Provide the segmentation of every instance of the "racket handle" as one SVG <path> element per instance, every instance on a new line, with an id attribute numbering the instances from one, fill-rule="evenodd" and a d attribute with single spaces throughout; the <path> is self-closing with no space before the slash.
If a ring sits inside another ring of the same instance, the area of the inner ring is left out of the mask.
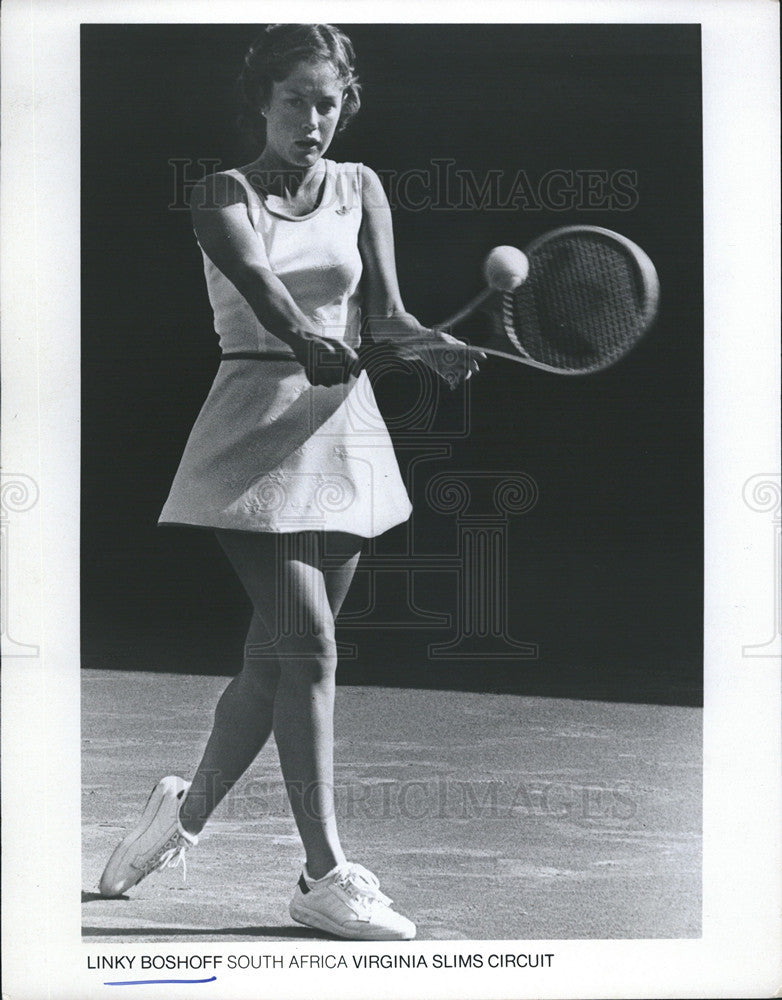
<path id="1" fill-rule="evenodd" d="M 490 287 L 486 287 L 465 306 L 445 320 L 434 325 L 433 329 L 442 330 L 456 325 L 473 313 L 491 297 L 496 291 Z"/>

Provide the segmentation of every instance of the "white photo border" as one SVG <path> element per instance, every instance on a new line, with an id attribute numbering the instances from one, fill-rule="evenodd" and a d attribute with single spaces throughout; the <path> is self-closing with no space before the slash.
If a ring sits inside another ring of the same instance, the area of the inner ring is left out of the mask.
<path id="1" fill-rule="evenodd" d="M 344 2 L 286 4 L 285 19 L 343 22 L 428 21 L 701 23 L 703 48 L 705 308 L 705 550 L 704 902 L 702 938 L 696 940 L 534 942 L 534 951 L 557 952 L 556 966 L 520 977 L 508 969 L 466 981 L 463 972 L 436 970 L 374 974 L 265 972 L 261 991 L 267 996 L 372 997 L 473 997 L 771 996 L 782 984 L 781 886 L 780 637 L 765 656 L 745 655 L 745 648 L 764 642 L 779 624 L 772 607 L 780 570 L 775 562 L 773 509 L 764 514 L 748 494 L 767 482 L 779 492 L 779 6 L 764 0 L 649 2 L 559 0 L 448 6 L 408 1 L 368 5 Z M 87 974 L 80 930 L 80 832 L 79 577 L 80 264 L 79 29 L 81 22 L 253 23 L 270 8 L 233 0 L 125 0 L 121 3 L 5 0 L 2 27 L 2 233 L 3 489 L 30 490 L 27 514 L 14 520 L 3 663 L 4 920 L 4 991 L 15 1000 L 104 996 L 107 990 Z M 197 945 L 122 945 L 124 953 L 207 951 L 203 941 Z M 259 997 L 259 983 L 251 974 L 237 982 L 232 997 Z M 39 648 L 39 655 L 9 656 L 8 636 Z M 490 950 L 493 943 L 460 941 L 452 951 Z M 422 954 L 445 949 L 442 941 L 417 944 Z M 165 987 L 149 987 L 143 997 L 169 997 Z M 232 946 L 214 943 L 207 949 L 216 954 Z M 310 951 L 329 950 L 322 942 L 312 942 Z"/>

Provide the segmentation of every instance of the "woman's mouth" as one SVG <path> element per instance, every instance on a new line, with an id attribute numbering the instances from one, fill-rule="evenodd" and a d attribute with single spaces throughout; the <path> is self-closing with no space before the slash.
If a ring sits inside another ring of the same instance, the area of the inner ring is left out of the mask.
<path id="1" fill-rule="evenodd" d="M 296 147 L 307 152 L 319 149 L 319 144 L 317 140 L 313 139 L 302 139 L 295 142 Z"/>

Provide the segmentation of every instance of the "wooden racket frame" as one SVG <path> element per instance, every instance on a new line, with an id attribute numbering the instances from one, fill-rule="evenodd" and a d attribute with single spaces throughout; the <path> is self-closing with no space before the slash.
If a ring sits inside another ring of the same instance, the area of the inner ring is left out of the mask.
<path id="1" fill-rule="evenodd" d="M 434 325 L 434 329 L 446 332 L 480 310 L 492 296 L 501 295 L 501 301 L 498 312 L 503 331 L 516 351 L 512 352 L 488 346 L 478 346 L 462 341 L 469 350 L 475 353 L 489 354 L 525 364 L 552 373 L 568 375 L 583 375 L 606 369 L 618 361 L 624 354 L 605 363 L 578 370 L 558 368 L 533 359 L 527 354 L 517 336 L 513 319 L 514 292 L 500 292 L 490 287 L 486 287 L 463 307 L 443 321 Z M 635 265 L 642 290 L 645 307 L 641 320 L 641 336 L 649 329 L 656 316 L 659 299 L 659 281 L 655 267 L 648 255 L 636 244 L 625 236 L 605 228 L 588 225 L 570 225 L 549 231 L 534 240 L 523 251 L 529 258 L 551 241 L 571 234 L 589 234 L 603 237 L 606 241 L 622 245 L 629 253 Z M 440 350 L 446 350 L 454 345 L 428 342 L 427 346 Z"/>

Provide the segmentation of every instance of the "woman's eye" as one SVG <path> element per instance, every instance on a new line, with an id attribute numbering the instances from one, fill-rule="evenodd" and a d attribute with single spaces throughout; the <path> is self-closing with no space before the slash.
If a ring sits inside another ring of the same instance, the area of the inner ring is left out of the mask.
<path id="1" fill-rule="evenodd" d="M 330 101 L 326 102 L 322 102 L 318 105 L 318 109 L 319 113 L 323 115 L 327 115 L 334 111 L 336 107 L 335 102 Z"/>

